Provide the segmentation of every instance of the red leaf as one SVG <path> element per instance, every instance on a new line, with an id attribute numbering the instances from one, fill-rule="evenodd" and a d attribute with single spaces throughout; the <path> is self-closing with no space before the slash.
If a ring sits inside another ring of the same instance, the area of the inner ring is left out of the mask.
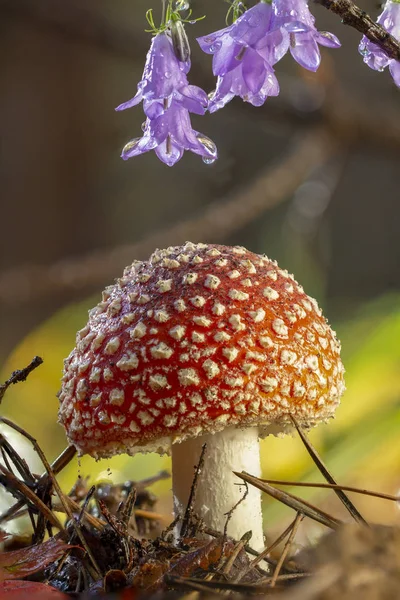
<path id="1" fill-rule="evenodd" d="M 66 550 L 74 547 L 67 544 L 60 539 L 50 538 L 46 542 L 14 551 L 0 553 L 0 582 L 5 580 L 20 579 L 44 569 L 51 563 L 62 557 Z"/>
<path id="2" fill-rule="evenodd" d="M 68 596 L 54 588 L 43 583 L 17 580 L 10 580 L 0 583 L 0 599 L 7 598 L 14 600 L 42 600 L 40 599 L 49 600 L 64 600 L 68 599 Z"/>

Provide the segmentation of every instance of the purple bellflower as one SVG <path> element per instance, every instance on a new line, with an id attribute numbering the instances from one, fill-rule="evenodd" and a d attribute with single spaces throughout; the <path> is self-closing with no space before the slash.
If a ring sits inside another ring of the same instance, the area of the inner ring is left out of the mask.
<path id="1" fill-rule="evenodd" d="M 169 166 L 173 166 L 182 156 L 186 149 L 202 156 L 204 162 L 211 163 L 217 158 L 216 146 L 210 139 L 192 128 L 189 113 L 203 115 L 208 108 L 208 96 L 201 88 L 188 84 L 187 75 L 190 69 L 190 59 L 180 61 L 174 51 L 172 40 L 168 32 L 164 31 L 154 37 L 148 53 L 142 78 L 137 87 L 137 93 L 132 99 L 118 106 L 117 111 L 124 110 L 143 102 L 143 109 L 147 118 L 143 126 L 143 136 L 132 140 L 125 145 L 121 155 L 124 160 L 154 149 L 159 159 Z"/>
<path id="2" fill-rule="evenodd" d="M 339 48 L 341 45 L 337 37 L 331 33 L 327 32 L 319 32 L 314 25 L 315 19 L 309 10 L 307 0 L 273 0 L 272 5 L 274 16 L 272 26 L 273 29 L 280 28 L 286 30 L 289 35 L 289 42 L 288 47 L 293 57 L 299 65 L 307 69 L 315 72 L 319 67 L 321 59 L 319 44 L 331 48 Z"/>
<path id="3" fill-rule="evenodd" d="M 327 32 L 318 32 L 314 25 L 314 19 L 308 8 L 307 0 L 273 0 L 272 5 L 262 1 L 239 17 L 232 25 L 197 40 L 203 51 L 213 55 L 213 71 L 217 79 L 216 89 L 210 100 L 209 111 L 213 112 L 223 107 L 236 95 L 256 106 L 262 105 L 268 96 L 276 96 L 279 92 L 279 85 L 272 67 L 290 50 L 293 57 L 301 66 L 316 72 L 321 60 L 318 44 L 335 48 L 340 46 L 340 42 L 334 35 Z"/>
<path id="4" fill-rule="evenodd" d="M 390 58 L 380 47 L 363 36 L 359 46 L 359 51 L 362 56 L 365 63 L 373 70 L 383 71 L 387 66 L 395 83 L 400 88 L 400 61 Z M 387 0 L 383 11 L 376 21 L 381 25 L 392 35 L 400 41 L 400 3 L 391 0 Z"/>
<path id="5" fill-rule="evenodd" d="M 213 112 L 223 107 L 236 95 L 256 106 L 262 105 L 268 96 L 276 96 L 279 92 L 279 85 L 274 72 L 273 66 L 283 55 L 289 45 L 289 35 L 284 31 L 269 32 L 272 16 L 272 10 L 269 4 L 261 2 L 249 9 L 231 25 L 223 29 L 197 39 L 202 50 L 209 54 L 213 54 L 213 74 L 218 77 L 216 89 L 211 98 L 208 111 Z"/>

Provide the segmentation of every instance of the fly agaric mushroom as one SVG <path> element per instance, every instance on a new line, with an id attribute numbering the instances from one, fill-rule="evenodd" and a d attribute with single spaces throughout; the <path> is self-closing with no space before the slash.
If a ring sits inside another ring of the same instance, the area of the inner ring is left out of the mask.
<path id="1" fill-rule="evenodd" d="M 117 282 L 104 290 L 102 302 L 89 312 L 89 322 L 77 335 L 77 346 L 66 360 L 60 399 L 59 419 L 79 453 L 101 458 L 123 453 L 153 452 L 172 453 L 173 487 L 176 512 L 181 513 L 187 501 L 196 463 L 203 443 L 207 441 L 207 458 L 194 507 L 209 527 L 222 531 L 226 514 L 242 496 L 232 471 L 246 470 L 260 477 L 259 438 L 272 433 L 283 433 L 291 428 L 290 414 L 308 428 L 333 416 L 344 389 L 343 366 L 340 357 L 340 345 L 313 298 L 308 297 L 291 276 L 266 257 L 255 254 L 241 247 L 186 243 L 182 246 L 155 251 L 147 262 L 134 262 Z M 229 523 L 228 533 L 237 539 L 250 529 L 253 533 L 252 544 L 257 548 L 263 547 L 263 535 L 260 492 L 252 487 L 246 498 L 235 510 Z"/>

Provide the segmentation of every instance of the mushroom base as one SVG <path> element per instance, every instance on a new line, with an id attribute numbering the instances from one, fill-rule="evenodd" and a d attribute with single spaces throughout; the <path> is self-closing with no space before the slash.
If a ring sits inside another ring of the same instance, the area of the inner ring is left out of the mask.
<path id="1" fill-rule="evenodd" d="M 174 509 L 176 515 L 183 515 L 187 504 L 194 475 L 194 467 L 198 463 L 203 444 L 207 444 L 204 467 L 201 473 L 194 505 L 195 512 L 203 519 L 207 526 L 223 533 L 227 518 L 226 514 L 244 497 L 246 489 L 242 481 L 234 475 L 233 471 L 246 471 L 257 477 L 261 475 L 259 448 L 259 434 L 257 426 L 244 429 L 231 427 L 217 433 L 200 436 L 172 446 Z M 234 510 L 228 524 L 227 533 L 237 540 L 245 533 L 251 530 L 253 534 L 249 544 L 258 551 L 264 548 L 260 491 L 249 485 L 246 497 Z"/>

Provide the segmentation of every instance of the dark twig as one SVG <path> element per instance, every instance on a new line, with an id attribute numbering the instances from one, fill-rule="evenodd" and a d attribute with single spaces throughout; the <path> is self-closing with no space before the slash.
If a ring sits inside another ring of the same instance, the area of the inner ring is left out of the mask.
<path id="1" fill-rule="evenodd" d="M 337 529 L 342 523 L 340 520 L 335 518 L 308 502 L 300 498 L 271 486 L 260 479 L 245 472 L 234 472 L 239 477 L 293 509 L 304 514 L 306 516 L 332 529 Z"/>
<path id="2" fill-rule="evenodd" d="M 132 488 L 128 495 L 128 496 L 120 511 L 117 514 L 121 520 L 122 523 L 127 527 L 132 515 L 137 497 L 137 492 L 136 488 Z"/>
<path id="3" fill-rule="evenodd" d="M 294 417 L 290 416 L 303 443 L 309 454 L 321 473 L 329 483 L 336 485 L 336 482 L 318 454 L 297 422 Z M 356 522 L 363 525 L 368 525 L 368 524 L 351 501 L 339 487 L 333 490 Z"/>
<path id="4" fill-rule="evenodd" d="M 228 536 L 228 528 L 229 522 L 232 518 L 233 514 L 239 505 L 240 504 L 242 504 L 249 494 L 249 485 L 248 487 L 246 480 L 244 483 L 245 488 L 244 493 L 239 499 L 233 507 L 226 513 L 225 514 L 226 519 L 224 527 L 224 543 L 226 542 L 225 541 Z M 251 537 L 250 535 L 250 537 L 247 541 L 249 542 Z"/>
<path id="5" fill-rule="evenodd" d="M 376 44 L 391 58 L 396 60 L 400 60 L 400 42 L 386 31 L 382 26 L 374 22 L 369 15 L 350 0 L 315 0 L 316 3 L 320 4 L 340 16 L 343 23 L 350 26 L 366 36 L 372 42 Z"/>
<path id="6" fill-rule="evenodd" d="M 289 536 L 286 542 L 282 552 L 275 569 L 270 585 L 271 587 L 275 587 L 276 583 L 282 567 L 293 541 L 296 534 L 299 526 L 304 517 L 302 513 L 298 512 L 291 531 Z"/>
<path id="7" fill-rule="evenodd" d="M 193 508 L 195 500 L 197 488 L 199 483 L 199 478 L 201 474 L 204 464 L 205 453 L 206 453 L 207 444 L 203 444 L 198 464 L 195 468 L 195 472 L 191 488 L 187 505 L 183 519 L 180 531 L 180 539 L 184 538 L 189 535 L 193 535 L 192 528 L 192 519 L 194 510 Z"/>
<path id="8" fill-rule="evenodd" d="M 0 385 L 0 404 L 2 400 L 6 391 L 10 385 L 25 381 L 29 374 L 35 369 L 43 363 L 43 359 L 39 356 L 35 356 L 32 360 L 30 364 L 24 368 L 13 372 L 10 377 L 5 383 Z"/>
<path id="9" fill-rule="evenodd" d="M 23 504 L 27 503 L 30 507 L 34 507 L 37 511 L 42 513 L 46 519 L 61 531 L 64 531 L 64 527 L 48 507 L 27 485 L 16 477 L 13 473 L 9 471 L 0 464 L 0 483 L 11 493 L 16 497 L 20 498 Z"/>
<path id="10" fill-rule="evenodd" d="M 21 434 L 32 443 L 34 449 L 39 456 L 51 480 L 55 490 L 64 508 L 65 512 L 69 518 L 73 527 L 89 558 L 98 577 L 101 577 L 101 571 L 93 554 L 85 539 L 85 538 L 79 526 L 76 522 L 70 509 L 70 507 L 63 492 L 45 455 L 38 443 L 36 439 L 23 429 L 8 419 L 1 417 L 0 422 L 2 422 Z"/>
<path id="11" fill-rule="evenodd" d="M 70 445 L 59 455 L 52 464 L 51 467 L 54 475 L 56 475 L 63 470 L 68 463 L 72 460 L 76 453 L 76 449 L 74 446 Z M 0 524 L 6 522 L 20 514 L 19 512 L 24 505 L 25 504 L 23 500 L 20 500 L 6 511 L 0 515 Z M 42 474 L 36 483 L 36 487 L 40 487 L 45 485 L 46 481 L 49 477 L 47 471 Z"/>

